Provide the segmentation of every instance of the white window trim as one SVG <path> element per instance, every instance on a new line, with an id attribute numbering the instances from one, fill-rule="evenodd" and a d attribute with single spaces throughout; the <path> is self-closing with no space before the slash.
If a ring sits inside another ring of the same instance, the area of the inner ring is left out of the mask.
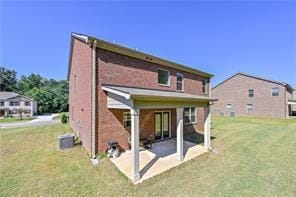
<path id="1" fill-rule="evenodd" d="M 281 95 L 280 94 L 280 88 L 278 87 L 272 87 L 271 90 L 271 95 L 272 97 L 277 96 Z M 277 88 L 278 90 L 278 95 L 273 95 L 273 89 L 274 89 Z"/>
<path id="2" fill-rule="evenodd" d="M 161 141 L 166 139 L 171 138 L 171 111 L 169 110 L 166 110 L 162 111 L 154 111 L 154 115 L 155 117 L 155 113 L 162 113 L 162 117 L 164 112 L 169 112 L 169 126 L 168 124 L 169 128 L 169 137 L 165 138 L 163 138 L 163 131 L 162 134 L 162 139 L 158 140 L 155 141 Z M 162 123 L 162 131 L 164 126 Z M 154 131 L 155 129 L 155 124 L 154 126 Z M 153 136 L 155 134 L 154 132 Z"/>
<path id="3" fill-rule="evenodd" d="M 177 91 L 182 92 L 184 92 L 184 75 L 181 73 L 177 73 L 176 76 L 176 87 Z M 177 85 L 178 83 L 177 76 L 180 75 L 182 76 L 182 90 L 178 90 L 177 88 L 178 86 Z"/>
<path id="4" fill-rule="evenodd" d="M 248 97 L 251 98 L 255 98 L 254 97 L 255 94 L 254 93 L 255 92 L 254 89 L 248 89 Z M 253 91 L 253 96 L 251 97 L 250 96 L 250 90 L 252 90 Z"/>
<path id="5" fill-rule="evenodd" d="M 185 108 L 189 108 L 189 112 L 190 112 L 189 116 L 190 118 L 190 122 L 189 123 L 185 123 L 185 114 L 183 114 L 184 122 L 185 125 L 196 124 L 197 122 L 197 114 L 196 116 L 197 108 L 195 107 L 185 107 L 184 110 L 185 113 Z M 191 114 L 191 108 L 194 108 L 195 120 L 194 122 L 191 122 L 191 116 L 192 112 Z"/>
<path id="6" fill-rule="evenodd" d="M 125 118 L 124 118 L 126 114 L 130 114 L 130 112 L 124 112 L 123 115 L 123 124 L 124 128 L 127 128 L 125 129 L 131 128 L 131 126 L 129 127 L 125 127 L 125 122 L 129 120 L 125 120 Z M 130 120 L 131 122 L 131 118 L 130 116 Z"/>
<path id="7" fill-rule="evenodd" d="M 207 92 L 207 81 L 208 80 L 204 79 L 202 81 L 202 94 L 207 94 L 208 90 Z M 205 92 L 203 92 L 203 81 L 205 81 Z"/>
<path id="8" fill-rule="evenodd" d="M 246 105 L 246 109 L 247 113 L 253 112 L 253 104 L 250 103 Z M 251 106 L 250 110 L 251 109 L 249 112 L 248 108 L 249 110 L 249 106 Z"/>
<path id="9" fill-rule="evenodd" d="M 232 104 L 226 104 L 226 111 L 232 111 Z M 230 108 L 227 107 L 230 106 Z"/>
<path id="10" fill-rule="evenodd" d="M 161 86 L 165 86 L 169 87 L 170 85 L 170 71 L 162 68 L 158 68 L 158 70 L 161 70 L 169 72 L 168 73 L 168 84 L 163 84 L 159 83 L 157 84 Z M 157 76 L 157 83 L 158 81 L 158 77 L 160 76 Z M 160 74 L 158 73 L 157 73 L 158 75 Z"/>

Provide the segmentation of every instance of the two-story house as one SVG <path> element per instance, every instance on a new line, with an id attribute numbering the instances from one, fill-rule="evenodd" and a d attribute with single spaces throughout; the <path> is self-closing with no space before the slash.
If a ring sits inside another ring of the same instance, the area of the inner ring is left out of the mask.
<path id="1" fill-rule="evenodd" d="M 72 33 L 71 38 L 70 54 L 68 71 L 69 93 L 69 119 L 70 125 L 79 136 L 85 149 L 93 156 L 99 151 L 105 151 L 109 140 L 116 140 L 122 149 L 127 149 L 131 144 L 132 160 L 132 180 L 139 180 L 139 139 L 144 138 L 152 138 L 156 141 L 177 137 L 177 152 L 181 161 L 183 157 L 183 132 L 204 132 L 204 143 L 205 147 L 210 147 L 210 112 L 209 108 L 210 98 L 210 78 L 214 75 L 176 63 L 166 60 L 135 50 L 86 35 Z"/>
<path id="2" fill-rule="evenodd" d="M 289 84 L 247 74 L 243 73 L 237 73 L 212 88 L 212 96 L 218 99 L 212 107 L 212 112 L 222 115 L 254 116 L 268 117 L 285 118 L 293 115 L 295 108 L 296 102 L 296 98 L 292 88 Z"/>
<path id="3" fill-rule="evenodd" d="M 0 116 L 19 116 L 19 109 L 21 109 L 22 114 L 24 114 L 26 116 L 32 116 L 37 113 L 37 102 L 29 98 L 14 92 L 1 91 L 0 94 Z"/>

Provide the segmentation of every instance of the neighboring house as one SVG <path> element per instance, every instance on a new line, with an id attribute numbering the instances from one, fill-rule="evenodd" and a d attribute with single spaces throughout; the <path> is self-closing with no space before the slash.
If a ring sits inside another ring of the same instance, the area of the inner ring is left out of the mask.
<path id="1" fill-rule="evenodd" d="M 69 90 L 69 119 L 70 125 L 79 135 L 84 147 L 94 156 L 97 151 L 106 151 L 108 139 L 117 141 L 122 149 L 128 149 L 130 143 L 133 157 L 132 162 L 133 169 L 132 176 L 134 181 L 139 178 L 138 164 L 139 152 L 139 140 L 145 138 L 151 138 L 156 141 L 169 139 L 177 136 L 177 151 L 181 161 L 183 156 L 183 132 L 204 132 L 205 147 L 210 147 L 210 115 L 209 111 L 210 93 L 210 79 L 213 75 L 141 52 L 85 35 L 73 33 L 71 37 L 70 55 L 68 72 Z"/>
<path id="2" fill-rule="evenodd" d="M 212 96 L 219 100 L 215 104 L 211 106 L 212 112 L 222 115 L 254 116 L 285 118 L 292 115 L 295 109 L 296 99 L 295 93 L 291 86 L 286 83 L 280 82 L 242 73 L 237 73 L 222 82 L 216 86 L 212 88 Z"/>
<path id="3" fill-rule="evenodd" d="M 19 116 L 19 109 L 22 109 L 23 111 L 23 115 L 26 116 L 32 116 L 37 113 L 37 103 L 31 99 L 29 98 L 14 92 L 9 92 L 4 91 L 0 92 L 0 116 Z"/>

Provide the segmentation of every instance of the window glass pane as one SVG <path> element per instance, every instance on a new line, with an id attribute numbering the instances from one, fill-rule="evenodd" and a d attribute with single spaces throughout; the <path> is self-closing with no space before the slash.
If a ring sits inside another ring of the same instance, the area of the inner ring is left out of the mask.
<path id="1" fill-rule="evenodd" d="M 182 83 L 177 82 L 177 90 L 183 90 L 183 86 Z"/>
<path id="2" fill-rule="evenodd" d="M 206 93 L 206 80 L 202 80 L 202 93 Z"/>
<path id="3" fill-rule="evenodd" d="M 255 90 L 251 89 L 249 91 L 249 97 L 254 97 L 254 91 Z"/>
<path id="4" fill-rule="evenodd" d="M 278 96 L 279 94 L 279 88 L 277 87 L 273 88 L 272 89 L 272 96 Z"/>
<path id="5" fill-rule="evenodd" d="M 191 118 L 191 123 L 193 123 L 197 120 L 196 119 L 195 115 L 192 115 Z"/>
<path id="6" fill-rule="evenodd" d="M 253 105 L 251 104 L 247 104 L 247 110 L 248 112 L 253 111 Z"/>
<path id="7" fill-rule="evenodd" d="M 185 116 L 189 116 L 190 115 L 189 108 L 184 108 L 184 114 Z"/>
<path id="8" fill-rule="evenodd" d="M 229 112 L 232 108 L 231 104 L 227 104 L 226 108 Z"/>
<path id="9" fill-rule="evenodd" d="M 177 73 L 177 81 L 180 81 L 180 83 L 183 79 L 183 75 L 179 73 Z"/>
<path id="10" fill-rule="evenodd" d="M 169 129 L 169 114 L 170 113 L 167 112 L 163 113 L 163 129 L 164 131 L 168 131 Z"/>
<path id="11" fill-rule="evenodd" d="M 123 122 L 124 123 L 124 127 L 131 127 L 131 118 L 130 113 L 124 113 Z"/>
<path id="12" fill-rule="evenodd" d="M 169 83 L 169 72 L 166 70 L 159 69 L 158 72 L 158 83 L 161 84 L 168 85 Z"/>
<path id="13" fill-rule="evenodd" d="M 190 119 L 189 116 L 184 116 L 184 123 L 190 123 Z"/>

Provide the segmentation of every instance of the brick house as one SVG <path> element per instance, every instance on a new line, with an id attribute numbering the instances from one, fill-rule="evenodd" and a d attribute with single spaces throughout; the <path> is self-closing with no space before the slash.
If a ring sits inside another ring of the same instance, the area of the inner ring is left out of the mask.
<path id="1" fill-rule="evenodd" d="M 242 73 L 237 73 L 212 88 L 212 96 L 218 99 L 218 102 L 211 106 L 212 113 L 223 115 L 232 115 L 230 114 L 241 116 L 255 116 L 268 117 L 285 118 L 291 116 L 296 110 L 295 106 L 296 102 L 295 92 L 288 83 L 280 82 Z"/>
<path id="2" fill-rule="evenodd" d="M 156 141 L 177 137 L 177 150 L 180 160 L 182 160 L 183 150 L 183 132 L 199 132 L 204 133 L 204 146 L 210 147 L 210 112 L 209 108 L 210 96 L 210 79 L 213 75 L 141 52 L 86 35 L 72 33 L 70 51 L 68 74 L 69 90 L 69 121 L 70 125 L 80 138 L 84 147 L 93 156 L 97 152 L 106 150 L 108 140 L 116 140 L 123 150 L 128 149 L 130 143 L 133 157 L 132 162 L 132 176 L 134 181 L 139 180 L 139 140 L 146 138 L 152 138 Z"/>
<path id="3" fill-rule="evenodd" d="M 34 100 L 14 92 L 1 91 L 0 94 L 0 117 L 3 116 L 19 116 L 19 109 L 22 109 L 23 112 L 21 113 L 25 116 L 32 116 L 37 113 L 37 102 L 34 101 Z"/>

